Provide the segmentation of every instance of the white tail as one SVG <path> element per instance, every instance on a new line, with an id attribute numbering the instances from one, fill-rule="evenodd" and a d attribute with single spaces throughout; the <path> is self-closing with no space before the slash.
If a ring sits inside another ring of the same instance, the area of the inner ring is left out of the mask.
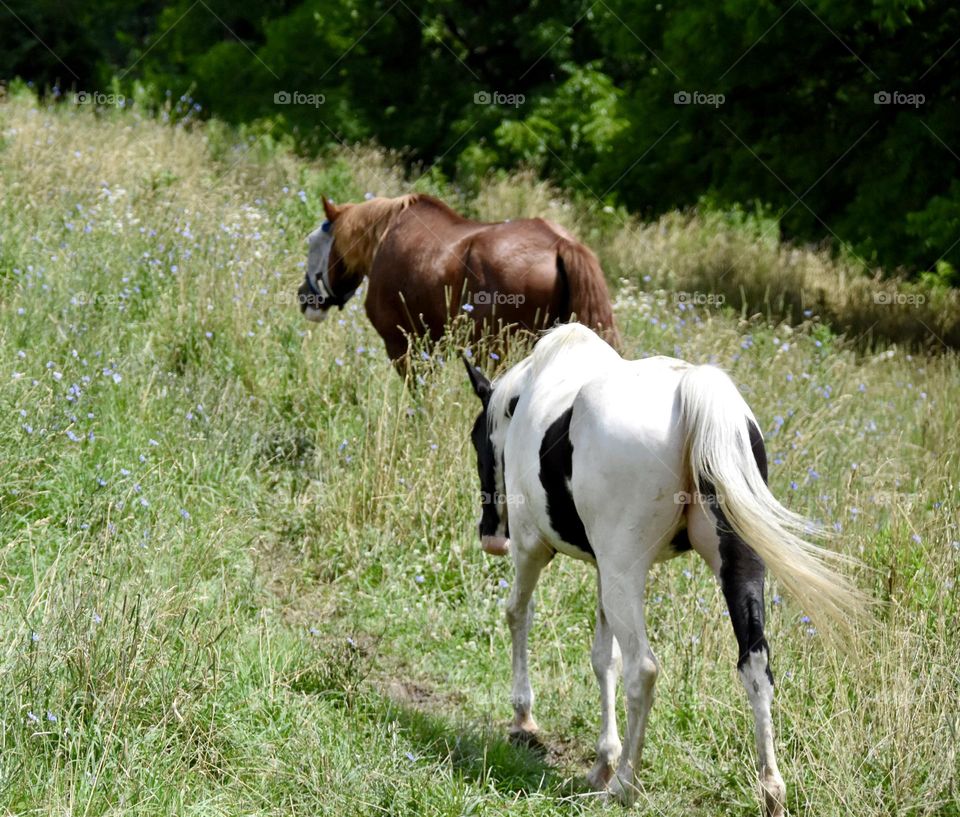
<path id="1" fill-rule="evenodd" d="M 772 494 L 763 480 L 752 450 L 748 422 L 755 422 L 752 412 L 730 378 L 719 369 L 711 366 L 696 366 L 684 373 L 680 385 L 681 415 L 686 437 L 686 459 L 697 493 L 707 493 L 703 486 L 706 481 L 713 486 L 721 509 L 735 532 L 764 562 L 778 580 L 811 618 L 821 624 L 828 639 L 839 632 L 854 635 L 868 605 L 868 598 L 833 567 L 855 560 L 805 541 L 804 535 L 821 532 L 815 525 L 783 507 Z"/>

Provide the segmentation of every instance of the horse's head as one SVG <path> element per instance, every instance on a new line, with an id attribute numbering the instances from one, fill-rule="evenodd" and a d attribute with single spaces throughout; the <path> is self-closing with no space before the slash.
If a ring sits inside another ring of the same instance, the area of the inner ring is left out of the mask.
<path id="1" fill-rule="evenodd" d="M 337 220 L 344 211 L 346 207 L 337 207 L 324 198 L 325 221 L 308 236 L 308 255 L 305 278 L 298 290 L 298 300 L 302 312 L 308 321 L 321 322 L 326 318 L 330 308 L 336 306 L 341 309 L 355 293 L 359 285 L 345 280 L 341 257 L 336 248 L 334 235 Z"/>
<path id="2" fill-rule="evenodd" d="M 505 555 L 509 550 L 508 504 L 505 489 L 503 449 L 510 416 L 509 406 L 501 406 L 502 401 L 494 399 L 494 386 L 481 370 L 464 357 L 464 361 L 473 390 L 481 402 L 481 411 L 474 424 L 471 435 L 477 458 L 477 467 L 480 480 L 482 513 L 479 525 L 482 549 L 493 555 Z"/>

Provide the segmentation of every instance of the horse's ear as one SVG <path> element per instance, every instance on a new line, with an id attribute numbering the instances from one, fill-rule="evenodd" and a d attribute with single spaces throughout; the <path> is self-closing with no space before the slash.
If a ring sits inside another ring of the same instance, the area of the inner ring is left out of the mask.
<path id="1" fill-rule="evenodd" d="M 472 386 L 475 393 L 485 408 L 489 402 L 493 390 L 491 382 L 489 380 L 478 367 L 474 366 L 464 353 L 462 357 L 464 363 Z"/>
<path id="2" fill-rule="evenodd" d="M 326 217 L 330 222 L 334 222 L 341 212 L 341 208 L 338 207 L 325 197 L 323 197 L 323 205 Z"/>

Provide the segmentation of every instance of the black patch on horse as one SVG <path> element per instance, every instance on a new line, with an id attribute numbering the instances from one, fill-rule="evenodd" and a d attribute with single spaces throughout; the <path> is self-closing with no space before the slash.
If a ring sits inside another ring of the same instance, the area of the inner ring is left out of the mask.
<path id="1" fill-rule="evenodd" d="M 509 401 L 506 413 L 507 418 L 512 418 L 516 409 L 519 399 L 519 395 L 512 397 Z"/>
<path id="2" fill-rule="evenodd" d="M 572 406 L 552 423 L 545 433 L 539 451 L 540 470 L 539 478 L 546 494 L 546 505 L 551 527 L 563 541 L 594 557 L 594 552 L 588 540 L 584 526 L 575 506 L 569 484 L 572 474 L 572 457 L 573 449 L 569 434 L 572 412 Z"/>
<path id="3" fill-rule="evenodd" d="M 764 650 L 769 657 L 769 647 L 764 636 L 764 588 L 765 566 L 761 559 L 734 531 L 717 500 L 715 486 L 705 479 L 702 484 L 706 500 L 715 518 L 721 559 L 720 580 L 739 648 L 738 669 L 742 669 L 750 654 Z M 753 457 L 763 480 L 767 482 L 767 457 L 761 434 L 753 421 L 748 419 L 748 431 Z M 768 665 L 765 672 L 773 685 L 773 677 Z"/>
<path id="4" fill-rule="evenodd" d="M 678 554 L 690 550 L 692 546 L 689 537 L 688 530 L 684 527 L 674 536 L 671 542 L 671 547 L 674 552 Z"/>
<path id="5" fill-rule="evenodd" d="M 766 452 L 761 433 L 756 425 L 753 421 L 748 419 L 748 433 L 753 454 L 759 471 L 764 482 L 768 483 L 768 466 Z"/>
<path id="6" fill-rule="evenodd" d="M 496 501 L 495 454 L 488 427 L 488 413 L 485 407 L 475 421 L 471 434 L 472 441 L 477 454 L 477 465 L 481 488 L 482 504 L 482 513 L 479 525 L 479 532 L 481 536 L 491 536 L 496 535 L 499 519 Z"/>

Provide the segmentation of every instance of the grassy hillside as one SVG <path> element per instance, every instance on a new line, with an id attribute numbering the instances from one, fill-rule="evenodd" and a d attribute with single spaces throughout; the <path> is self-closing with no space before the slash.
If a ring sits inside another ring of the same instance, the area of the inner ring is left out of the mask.
<path id="1" fill-rule="evenodd" d="M 0 701 L 0 810 L 13 814 L 408 815 L 602 813 L 582 787 L 598 728 L 597 694 L 588 656 L 594 605 L 593 577 L 583 564 L 557 559 L 544 576 L 531 646 L 545 756 L 504 743 L 509 707 L 508 637 L 501 610 L 511 577 L 508 561 L 484 558 L 476 540 L 477 486 L 468 432 L 477 407 L 451 347 L 419 361 L 417 394 L 404 390 L 356 302 L 320 328 L 304 325 L 293 303 L 307 231 L 317 223 L 321 191 L 342 200 L 408 186 L 382 153 L 347 150 L 314 167 L 212 128 L 186 132 L 127 114 L 104 119 L 16 100 L 0 105 Z M 714 305 L 690 306 L 667 291 L 642 291 L 643 275 L 624 251 L 613 273 L 631 279 L 618 290 L 617 313 L 630 354 L 665 353 L 722 364 L 742 386 L 767 435 L 775 493 L 836 529 L 834 546 L 866 562 L 857 580 L 882 601 L 877 624 L 852 658 L 831 654 L 803 613 L 771 587 L 769 634 L 779 691 L 774 711 L 791 815 L 959 815 L 957 744 L 960 704 L 958 455 L 960 380 L 956 355 L 920 357 L 877 347 L 865 354 L 838 340 L 814 315 L 793 330 Z M 663 668 L 648 736 L 640 809 L 659 816 L 757 814 L 751 716 L 734 670 L 736 648 L 721 596 L 704 564 L 689 556 L 657 567 L 649 588 L 650 635 Z M 578 215 L 528 179 L 491 183 L 470 206 L 493 217 L 539 206 L 577 223 Z M 590 228 L 607 261 L 632 238 L 598 217 Z"/>

